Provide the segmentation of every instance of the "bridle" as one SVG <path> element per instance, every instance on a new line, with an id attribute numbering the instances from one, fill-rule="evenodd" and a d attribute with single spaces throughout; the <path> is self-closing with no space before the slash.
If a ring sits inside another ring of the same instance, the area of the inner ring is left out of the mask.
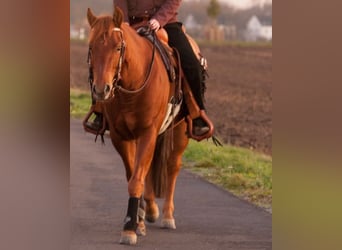
<path id="1" fill-rule="evenodd" d="M 155 42 L 156 36 L 154 31 L 153 33 L 153 38 L 154 38 L 153 42 L 152 57 L 149 66 L 148 70 L 143 83 L 138 89 L 134 90 L 130 90 L 125 88 L 120 84 L 121 76 L 122 64 L 124 59 L 126 46 L 126 43 L 123 36 L 123 32 L 121 28 L 114 27 L 112 31 L 119 32 L 121 41 L 120 52 L 119 58 L 112 81 L 112 86 L 110 92 L 110 98 L 114 97 L 114 94 L 115 90 L 121 91 L 125 93 L 130 93 L 132 94 L 140 92 L 147 84 L 150 77 L 155 56 L 155 49 L 156 47 Z M 91 62 L 91 54 L 92 49 L 90 46 L 88 50 L 88 55 L 87 62 L 89 71 L 88 78 L 88 82 L 90 86 L 90 88 L 92 91 L 94 78 L 92 65 Z"/>

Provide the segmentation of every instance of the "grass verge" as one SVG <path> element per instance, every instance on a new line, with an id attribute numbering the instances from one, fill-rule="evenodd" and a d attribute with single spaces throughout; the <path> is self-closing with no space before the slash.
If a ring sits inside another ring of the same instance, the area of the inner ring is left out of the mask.
<path id="1" fill-rule="evenodd" d="M 86 92 L 75 89 L 70 89 L 70 114 L 72 117 L 79 118 L 83 118 L 88 112 L 91 105 L 91 98 L 89 92 Z"/>
<path id="2" fill-rule="evenodd" d="M 196 142 L 191 140 L 183 156 L 183 164 L 185 168 L 199 175 L 205 179 L 231 192 L 237 196 L 269 210 L 271 209 L 272 199 L 272 157 L 254 152 L 250 150 L 226 145 L 222 147 L 217 147 L 209 142 Z"/>
<path id="3" fill-rule="evenodd" d="M 240 198 L 245 199 L 257 205 L 267 209 L 271 209 L 272 199 L 272 157 L 254 152 L 250 150 L 226 145 L 222 147 L 217 147 L 212 143 L 204 141 L 199 143 L 195 141 L 191 140 L 183 156 L 183 167 L 211 182 L 231 192 Z M 70 89 L 70 116 L 77 118 L 83 118 L 89 110 L 91 103 L 90 93 L 81 91 L 74 89 Z"/>

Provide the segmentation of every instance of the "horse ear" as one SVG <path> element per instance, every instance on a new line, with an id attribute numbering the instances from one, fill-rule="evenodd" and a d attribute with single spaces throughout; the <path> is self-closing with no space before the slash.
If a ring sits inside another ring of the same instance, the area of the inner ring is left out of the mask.
<path id="1" fill-rule="evenodd" d="M 120 27 L 123 21 L 123 13 L 121 9 L 119 7 L 115 6 L 113 16 L 113 20 L 116 27 Z"/>
<path id="2" fill-rule="evenodd" d="M 87 11 L 87 17 L 89 25 L 92 27 L 94 23 L 97 19 L 97 18 L 92 12 L 90 8 L 88 8 Z"/>

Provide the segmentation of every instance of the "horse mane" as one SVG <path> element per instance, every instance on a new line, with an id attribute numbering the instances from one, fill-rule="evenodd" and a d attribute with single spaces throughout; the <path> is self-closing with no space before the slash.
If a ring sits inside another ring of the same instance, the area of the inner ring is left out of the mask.
<path id="1" fill-rule="evenodd" d="M 146 59 L 146 58 L 150 58 L 152 54 L 152 44 L 145 38 L 139 35 L 135 29 L 128 25 L 123 23 L 121 26 L 121 28 L 124 32 L 125 39 L 129 47 L 126 51 L 126 60 L 130 62 L 130 64 L 134 65 L 137 67 L 143 67 L 145 64 L 142 63 L 142 59 L 143 60 L 141 56 L 137 56 L 137 53 L 141 53 L 144 54 L 143 58 Z M 149 47 L 150 44 L 150 49 Z M 134 52 L 132 53 L 129 52 Z"/>

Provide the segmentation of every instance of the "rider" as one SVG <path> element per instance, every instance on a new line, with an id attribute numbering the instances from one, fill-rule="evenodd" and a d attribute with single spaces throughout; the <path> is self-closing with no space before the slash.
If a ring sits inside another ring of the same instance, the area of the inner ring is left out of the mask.
<path id="1" fill-rule="evenodd" d="M 176 48 L 179 52 L 183 71 L 192 91 L 200 110 L 205 110 L 202 93 L 204 87 L 203 84 L 202 66 L 194 53 L 192 48 L 185 34 L 182 29 L 182 23 L 178 22 L 177 16 L 177 12 L 181 4 L 181 0 L 113 0 L 113 3 L 121 9 L 124 14 L 124 20 L 131 25 L 145 20 L 149 20 L 149 24 L 151 29 L 156 31 L 161 28 L 165 29 L 168 35 L 169 46 Z M 200 118 L 198 118 L 193 121 L 194 130 L 193 128 L 193 134 L 200 136 L 208 132 L 209 128 L 205 122 Z M 94 123 L 101 120 L 99 119 L 95 119 Z"/>

